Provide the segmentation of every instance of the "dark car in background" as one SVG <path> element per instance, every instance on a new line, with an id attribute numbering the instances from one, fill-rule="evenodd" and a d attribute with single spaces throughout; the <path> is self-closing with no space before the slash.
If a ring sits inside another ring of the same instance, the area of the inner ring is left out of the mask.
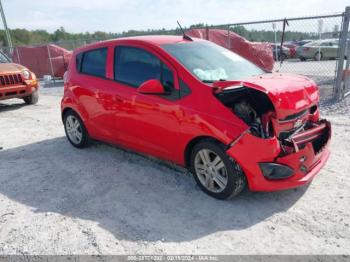
<path id="1" fill-rule="evenodd" d="M 290 49 L 284 46 L 282 46 L 282 53 L 281 50 L 281 45 L 271 44 L 272 51 L 273 53 L 273 57 L 275 61 L 282 61 L 290 57 L 291 54 Z"/>
<path id="2" fill-rule="evenodd" d="M 292 43 L 293 42 L 287 42 L 289 43 L 285 43 L 283 46 L 289 49 L 289 58 L 293 58 L 297 57 L 296 50 L 298 46 L 297 45 Z"/>

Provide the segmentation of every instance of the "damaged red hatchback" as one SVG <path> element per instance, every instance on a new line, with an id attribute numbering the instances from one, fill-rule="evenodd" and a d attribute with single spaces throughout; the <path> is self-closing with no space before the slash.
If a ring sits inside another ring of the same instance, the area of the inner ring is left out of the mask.
<path id="1" fill-rule="evenodd" d="M 224 199 L 237 195 L 247 185 L 251 191 L 271 191 L 291 188 L 303 185 L 311 181 L 325 164 L 329 156 L 328 144 L 331 136 L 330 122 L 320 119 L 318 106 L 319 98 L 318 88 L 314 82 L 306 77 L 297 75 L 266 73 L 245 59 L 226 49 L 204 40 L 184 38 L 180 36 L 149 36 L 120 39 L 96 43 L 75 50 L 65 78 L 65 88 L 61 106 L 63 122 L 68 140 L 75 146 L 80 148 L 88 145 L 91 138 L 117 144 L 136 151 L 170 161 L 190 169 L 200 188 L 213 197 Z"/>

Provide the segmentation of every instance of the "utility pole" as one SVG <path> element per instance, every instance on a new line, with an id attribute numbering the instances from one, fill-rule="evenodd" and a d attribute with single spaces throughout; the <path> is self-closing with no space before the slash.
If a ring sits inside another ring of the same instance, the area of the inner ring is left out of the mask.
<path id="1" fill-rule="evenodd" d="M 1 0 L 0 1 L 0 10 L 3 23 L 6 35 L 8 46 L 10 49 L 11 51 L 13 47 L 11 38 L 9 30 L 7 26 L 6 19 L 3 8 Z"/>

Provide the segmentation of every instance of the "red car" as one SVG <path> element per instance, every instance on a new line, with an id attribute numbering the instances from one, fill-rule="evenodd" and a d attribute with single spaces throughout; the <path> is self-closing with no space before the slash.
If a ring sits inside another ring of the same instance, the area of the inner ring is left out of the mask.
<path id="1" fill-rule="evenodd" d="M 290 56 L 288 57 L 291 58 L 296 58 L 296 54 L 297 56 L 296 52 L 297 46 L 291 43 L 286 43 L 283 45 L 289 49 Z"/>
<path id="2" fill-rule="evenodd" d="M 272 191 L 297 187 L 309 183 L 325 164 L 329 156 L 328 144 L 331 136 L 330 122 L 320 119 L 318 106 L 319 98 L 318 88 L 313 81 L 304 76 L 266 73 L 248 61 L 232 52 L 208 41 L 178 36 L 148 36 L 119 39 L 101 42 L 83 47 L 74 51 L 65 80 L 65 88 L 61 106 L 63 121 L 67 137 L 72 145 L 79 148 L 86 147 L 91 139 L 106 141 L 189 168 L 201 189 L 213 197 L 224 199 L 238 195 L 247 184 L 251 191 Z"/>

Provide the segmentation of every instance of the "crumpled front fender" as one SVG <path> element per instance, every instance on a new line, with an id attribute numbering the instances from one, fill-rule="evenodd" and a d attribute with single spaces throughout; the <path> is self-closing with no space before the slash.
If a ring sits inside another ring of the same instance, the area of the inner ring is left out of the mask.
<path id="1" fill-rule="evenodd" d="M 264 139 L 254 136 L 247 131 L 246 131 L 236 140 L 232 143 L 230 148 L 227 150 L 227 154 L 231 157 L 240 165 L 246 176 L 248 181 L 249 188 L 252 190 L 256 190 L 261 179 L 267 180 L 263 176 L 260 168 L 258 163 L 263 162 L 272 162 L 279 154 L 281 150 L 280 144 L 277 138 L 275 137 L 267 139 Z"/>
<path id="2" fill-rule="evenodd" d="M 265 139 L 254 136 L 247 131 L 232 143 L 226 153 L 235 160 L 241 167 L 247 178 L 250 190 L 255 191 L 272 191 L 288 189 L 300 186 L 310 182 L 325 164 L 329 158 L 330 152 L 328 148 L 330 139 L 331 130 L 330 123 L 324 120 L 320 123 L 326 123 L 323 128 L 323 132 L 328 135 L 324 141 L 322 148 L 315 152 L 315 148 L 311 142 L 306 143 L 304 147 L 293 153 L 285 154 L 281 154 L 281 149 L 280 142 L 276 137 Z M 292 176 L 284 179 L 276 180 L 272 180 L 265 178 L 258 163 L 275 163 L 287 166 L 293 169 L 294 172 Z M 305 134 L 309 135 L 310 132 Z"/>

